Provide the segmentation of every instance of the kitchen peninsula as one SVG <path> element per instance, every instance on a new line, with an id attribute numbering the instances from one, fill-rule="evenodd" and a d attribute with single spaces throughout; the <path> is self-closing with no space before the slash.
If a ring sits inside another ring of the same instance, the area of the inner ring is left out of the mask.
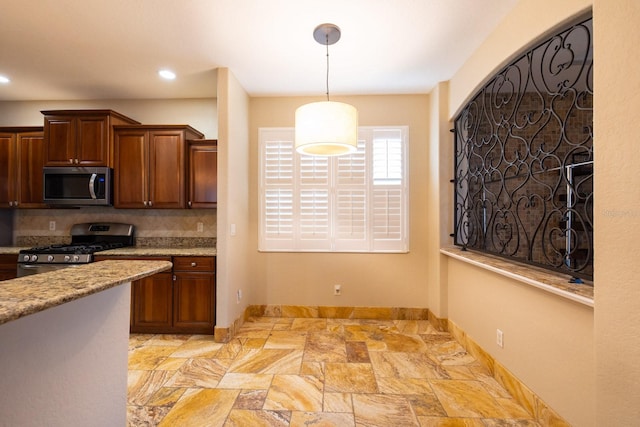
<path id="1" fill-rule="evenodd" d="M 127 360 L 131 282 L 171 268 L 172 264 L 166 261 L 122 261 L 97 262 L 71 268 L 0 282 L 0 379 L 4 392 L 0 402 L 0 412 L 5 425 L 39 425 L 62 426 L 74 425 L 109 426 L 126 424 Z"/>

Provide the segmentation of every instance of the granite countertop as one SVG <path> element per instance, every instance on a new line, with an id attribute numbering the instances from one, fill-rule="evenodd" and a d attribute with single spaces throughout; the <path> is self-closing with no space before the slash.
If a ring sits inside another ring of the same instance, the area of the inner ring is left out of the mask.
<path id="1" fill-rule="evenodd" d="M 96 255 L 121 256 L 217 256 L 217 251 L 215 247 L 152 247 L 132 246 L 123 248 L 109 250 L 96 253 Z M 29 249 L 29 247 L 23 247 L 11 246 L 9 247 L 0 247 L 0 254 L 13 254 L 17 255 L 21 249 Z"/>
<path id="2" fill-rule="evenodd" d="M 103 256 L 216 256 L 217 252 L 215 247 L 181 247 L 177 248 L 165 247 L 144 247 L 133 246 L 123 248 L 113 249 L 96 253 L 96 255 Z"/>
<path id="3" fill-rule="evenodd" d="M 8 246 L 4 247 L 0 245 L 0 255 L 14 255 L 12 254 L 18 255 L 20 250 L 25 249 L 29 249 L 28 247 Z"/>
<path id="4" fill-rule="evenodd" d="M 0 282 L 0 324 L 6 323 L 10 321 L 102 291 L 124 283 L 139 279 L 171 268 L 173 263 L 166 261 L 120 261 L 113 260 L 86 264 L 78 267 L 72 267 Z"/>

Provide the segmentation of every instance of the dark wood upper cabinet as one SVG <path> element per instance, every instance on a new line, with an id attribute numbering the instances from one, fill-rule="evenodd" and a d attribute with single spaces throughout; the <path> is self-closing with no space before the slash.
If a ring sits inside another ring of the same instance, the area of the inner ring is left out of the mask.
<path id="1" fill-rule="evenodd" d="M 42 127 L 2 127 L 0 131 L 0 208 L 45 208 L 43 201 L 43 179 L 42 175 L 44 163 L 44 140 Z"/>
<path id="2" fill-rule="evenodd" d="M 191 139 L 199 139 L 204 135 L 187 125 L 139 125 L 135 126 L 115 126 L 114 197 L 114 207 L 119 208 L 186 208 L 185 186 L 185 173 L 186 167 L 185 158 L 186 140 Z"/>
<path id="3" fill-rule="evenodd" d="M 44 115 L 44 138 L 46 143 L 45 156 L 45 166 L 106 166 L 113 167 L 113 126 L 127 124 L 138 124 L 137 121 L 111 110 L 55 110 L 53 111 L 41 111 Z"/>
<path id="4" fill-rule="evenodd" d="M 188 142 L 188 159 L 187 202 L 187 208 L 217 208 L 217 140 L 192 140 Z"/>

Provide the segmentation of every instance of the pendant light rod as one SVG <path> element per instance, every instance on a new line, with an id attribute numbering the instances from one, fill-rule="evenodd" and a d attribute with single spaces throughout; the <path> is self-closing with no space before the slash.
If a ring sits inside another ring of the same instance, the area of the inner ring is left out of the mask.
<path id="1" fill-rule="evenodd" d="M 329 46 L 334 44 L 341 38 L 341 30 L 336 24 L 325 23 L 317 26 L 314 30 L 313 34 L 314 38 L 318 43 L 326 46 L 326 91 L 327 101 L 329 101 Z"/>
<path id="2" fill-rule="evenodd" d="M 327 42 L 326 45 L 326 91 L 327 101 L 329 101 L 329 53 L 328 34 L 326 37 Z"/>

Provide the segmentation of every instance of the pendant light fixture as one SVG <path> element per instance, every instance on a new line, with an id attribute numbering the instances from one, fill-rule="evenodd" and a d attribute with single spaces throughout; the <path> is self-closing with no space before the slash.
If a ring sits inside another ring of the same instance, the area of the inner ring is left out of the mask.
<path id="1" fill-rule="evenodd" d="M 356 108 L 348 104 L 330 101 L 329 96 L 329 45 L 335 44 L 340 38 L 341 34 L 339 27 L 333 24 L 321 24 L 314 29 L 313 36 L 317 42 L 326 46 L 327 67 L 326 80 L 326 101 L 309 103 L 297 108 L 295 115 L 295 150 L 301 154 L 320 156 L 334 156 L 352 153 L 357 150 L 357 138 L 358 116 Z"/>

